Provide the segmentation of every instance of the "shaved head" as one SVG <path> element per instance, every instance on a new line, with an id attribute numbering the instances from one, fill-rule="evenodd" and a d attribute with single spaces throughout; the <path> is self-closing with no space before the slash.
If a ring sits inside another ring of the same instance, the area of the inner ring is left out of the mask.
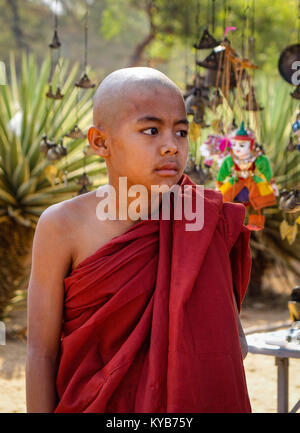
<path id="1" fill-rule="evenodd" d="M 174 82 L 169 79 L 165 74 L 155 69 L 147 67 L 131 67 L 117 70 L 108 75 L 100 84 L 94 96 L 93 119 L 94 125 L 98 127 L 105 127 L 113 130 L 127 115 L 131 108 L 134 108 L 134 98 L 141 98 L 150 92 L 159 96 L 159 89 L 168 89 L 173 92 L 175 96 L 182 98 L 181 92 Z"/>

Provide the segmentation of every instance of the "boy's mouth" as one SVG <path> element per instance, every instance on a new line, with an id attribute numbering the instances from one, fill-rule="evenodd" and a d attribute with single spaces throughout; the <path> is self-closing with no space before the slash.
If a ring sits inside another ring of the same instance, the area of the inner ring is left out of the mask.
<path id="1" fill-rule="evenodd" d="M 166 163 L 161 165 L 154 170 L 161 176 L 167 177 L 176 175 L 178 172 L 178 165 L 174 162 L 170 163 Z"/>

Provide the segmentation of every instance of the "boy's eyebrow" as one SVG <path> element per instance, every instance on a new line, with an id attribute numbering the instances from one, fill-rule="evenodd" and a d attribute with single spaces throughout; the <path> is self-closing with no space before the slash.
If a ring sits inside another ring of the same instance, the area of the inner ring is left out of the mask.
<path id="1" fill-rule="evenodd" d="M 156 122 L 162 124 L 165 122 L 161 119 L 154 116 L 145 116 L 138 119 L 137 118 L 137 122 L 144 122 L 149 121 Z M 189 125 L 189 121 L 185 118 L 183 119 L 181 119 L 175 122 L 174 121 L 174 125 L 180 124 L 184 124 L 188 126 Z"/>

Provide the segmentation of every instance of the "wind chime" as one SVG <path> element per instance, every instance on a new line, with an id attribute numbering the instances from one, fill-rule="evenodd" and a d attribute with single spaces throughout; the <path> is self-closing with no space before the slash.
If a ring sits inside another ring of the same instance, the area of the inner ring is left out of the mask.
<path id="1" fill-rule="evenodd" d="M 55 101 L 62 101 L 64 96 L 61 92 L 59 77 L 58 80 L 56 91 L 52 91 L 54 85 L 52 81 L 56 70 L 60 68 L 61 48 L 61 43 L 58 32 L 58 17 L 56 12 L 57 10 L 57 0 L 56 0 L 55 9 L 53 13 L 54 19 L 54 28 L 52 40 L 49 45 L 51 58 L 51 63 L 50 72 L 48 80 L 48 90 L 45 96 L 47 99 L 46 103 L 47 107 L 47 119 L 51 108 L 54 108 Z M 46 176 L 50 181 L 52 186 L 54 186 L 55 179 L 57 175 L 58 171 L 54 163 L 56 161 L 67 155 L 67 149 L 63 144 L 63 140 L 62 138 L 57 142 L 52 139 L 49 139 L 46 131 L 43 135 L 40 145 L 40 150 L 51 164 L 46 167 L 45 172 Z M 63 104 L 60 102 L 60 110 Z M 60 172 L 60 179 L 62 176 Z"/>
<path id="2" fill-rule="evenodd" d="M 87 73 L 88 57 L 88 17 L 89 13 L 87 0 L 85 0 L 86 10 L 84 21 L 84 55 L 83 72 L 78 82 L 74 83 L 77 88 L 76 114 L 76 123 L 73 129 L 67 136 L 70 138 L 81 139 L 86 138 L 86 136 L 81 130 L 78 125 L 78 109 L 79 91 L 81 90 L 86 91 L 95 88 L 95 84 L 90 79 Z M 81 187 L 76 195 L 80 195 L 88 192 L 88 187 L 92 185 L 92 183 L 89 178 L 86 172 L 86 158 L 90 151 L 89 145 L 88 147 L 87 145 L 83 151 L 84 158 L 84 162 L 83 173 L 76 182 Z"/>
<path id="3" fill-rule="evenodd" d="M 83 72 L 79 79 L 75 84 L 76 92 L 76 103 L 75 107 L 76 115 L 75 126 L 56 143 L 54 140 L 49 140 L 46 133 L 43 135 L 40 147 L 41 152 L 44 153 L 48 160 L 51 161 L 51 165 L 46 167 L 46 174 L 53 186 L 58 171 L 54 164 L 54 162 L 66 156 L 66 161 L 64 171 L 64 184 L 68 185 L 67 154 L 67 148 L 63 144 L 64 137 L 76 140 L 85 140 L 86 136 L 78 125 L 79 121 L 79 106 L 80 96 L 79 92 L 94 88 L 95 84 L 91 82 L 87 72 L 88 35 L 88 4 L 86 0 L 86 12 L 84 18 L 84 53 Z M 58 85 L 55 95 L 52 90 L 53 86 L 51 82 L 57 65 L 59 65 L 61 44 L 58 33 L 58 20 L 55 8 L 54 17 L 54 32 L 52 40 L 49 46 L 51 50 L 51 68 L 49 80 L 49 88 L 46 97 L 54 100 L 58 100 L 64 98 Z M 88 186 L 93 185 L 88 177 L 86 171 L 86 157 L 92 152 L 87 145 L 83 152 L 84 156 L 83 161 L 84 168 L 83 173 L 75 183 L 82 185 L 78 192 L 78 196 L 88 191 Z M 62 179 L 61 172 L 59 174 L 60 181 Z"/>
<path id="4" fill-rule="evenodd" d="M 289 141 L 285 151 L 285 184 L 284 188 L 280 193 L 279 208 L 283 214 L 283 220 L 280 225 L 280 233 L 282 239 L 287 239 L 289 244 L 293 244 L 296 238 L 298 230 L 298 224 L 300 224 L 300 198 L 299 183 L 298 179 L 294 179 L 294 185 L 288 189 L 288 163 L 289 155 L 291 155 L 293 160 L 299 158 L 300 148 L 300 112 L 298 112 L 295 119 L 292 124 Z M 300 60 L 300 0 L 298 0 L 298 39 L 297 43 L 289 46 L 282 51 L 278 63 L 278 67 L 281 77 L 290 84 L 296 86 L 294 90 L 290 94 L 293 99 L 300 100 L 300 83 L 296 83 L 299 75 L 294 67 L 295 63 Z M 291 112 L 293 109 L 293 105 L 291 100 Z M 295 164 L 296 171 L 299 164 Z"/>
<path id="5" fill-rule="evenodd" d="M 208 127 L 205 120 L 205 109 L 212 107 L 209 94 L 209 89 L 205 84 L 205 77 L 200 75 L 199 63 L 200 51 L 210 49 L 218 45 L 218 43 L 209 31 L 208 24 L 201 33 L 201 27 L 199 23 L 200 11 L 200 2 L 198 0 L 197 5 L 196 21 L 197 35 L 196 40 L 192 47 L 195 49 L 195 72 L 193 84 L 187 86 L 185 97 L 185 102 L 187 115 L 192 117 L 192 121 L 190 125 L 190 129 L 189 136 L 192 142 L 196 143 L 200 137 L 202 128 Z M 195 178 L 201 183 L 203 183 L 211 177 L 209 170 L 205 173 L 200 165 L 196 165 L 194 156 L 190 154 L 189 157 L 186 169 L 186 173 Z M 212 0 L 211 21 L 212 33 L 214 33 L 215 27 L 215 0 Z M 207 13 L 209 22 L 209 7 Z"/>
<path id="6" fill-rule="evenodd" d="M 224 54 L 225 50 L 234 52 L 230 47 L 230 43 L 226 36 L 228 31 L 235 28 L 227 27 L 228 5 L 227 1 L 224 1 L 224 37 L 222 42 L 218 42 L 213 38 L 212 43 L 208 46 L 211 50 L 210 54 L 202 60 L 197 61 L 198 66 L 205 69 L 204 84 L 208 87 L 213 89 L 210 104 L 210 108 L 213 113 L 217 114 L 217 106 L 223 106 L 224 100 L 224 95 L 228 97 L 228 92 L 224 91 L 227 86 L 231 90 L 235 87 L 236 83 L 233 71 L 229 71 L 227 63 L 227 58 Z M 207 139 L 199 148 L 201 156 L 204 158 L 204 164 L 208 178 L 213 179 L 210 169 L 215 161 L 219 167 L 224 157 L 229 153 L 229 141 L 223 138 L 225 134 L 224 129 L 223 109 L 218 117 L 211 121 L 212 133 L 208 135 Z M 212 3 L 213 11 L 213 18 L 215 14 L 214 9 L 215 5 Z M 213 21 L 213 30 L 214 28 L 214 19 Z M 228 111 L 227 106 L 225 111 Z"/>

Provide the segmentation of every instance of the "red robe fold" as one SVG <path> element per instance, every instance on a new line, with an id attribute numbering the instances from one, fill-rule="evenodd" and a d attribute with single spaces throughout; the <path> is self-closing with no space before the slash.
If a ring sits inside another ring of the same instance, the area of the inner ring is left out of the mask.
<path id="1" fill-rule="evenodd" d="M 249 281 L 251 262 L 249 243 L 250 231 L 243 225 L 245 210 L 243 204 L 223 203 L 221 192 L 204 188 L 204 227 L 198 231 L 186 231 L 185 224 L 192 221 L 170 219 L 144 220 L 134 225 L 123 234 L 111 240 L 79 264 L 65 280 L 64 318 L 59 365 L 56 382 L 59 399 L 55 412 L 156 413 L 247 412 L 251 411 L 247 389 L 234 306 L 234 295 L 240 309 Z M 200 194 L 188 176 L 183 175 L 178 183 L 190 186 L 184 194 Z M 175 205 L 171 199 L 171 212 Z"/>

